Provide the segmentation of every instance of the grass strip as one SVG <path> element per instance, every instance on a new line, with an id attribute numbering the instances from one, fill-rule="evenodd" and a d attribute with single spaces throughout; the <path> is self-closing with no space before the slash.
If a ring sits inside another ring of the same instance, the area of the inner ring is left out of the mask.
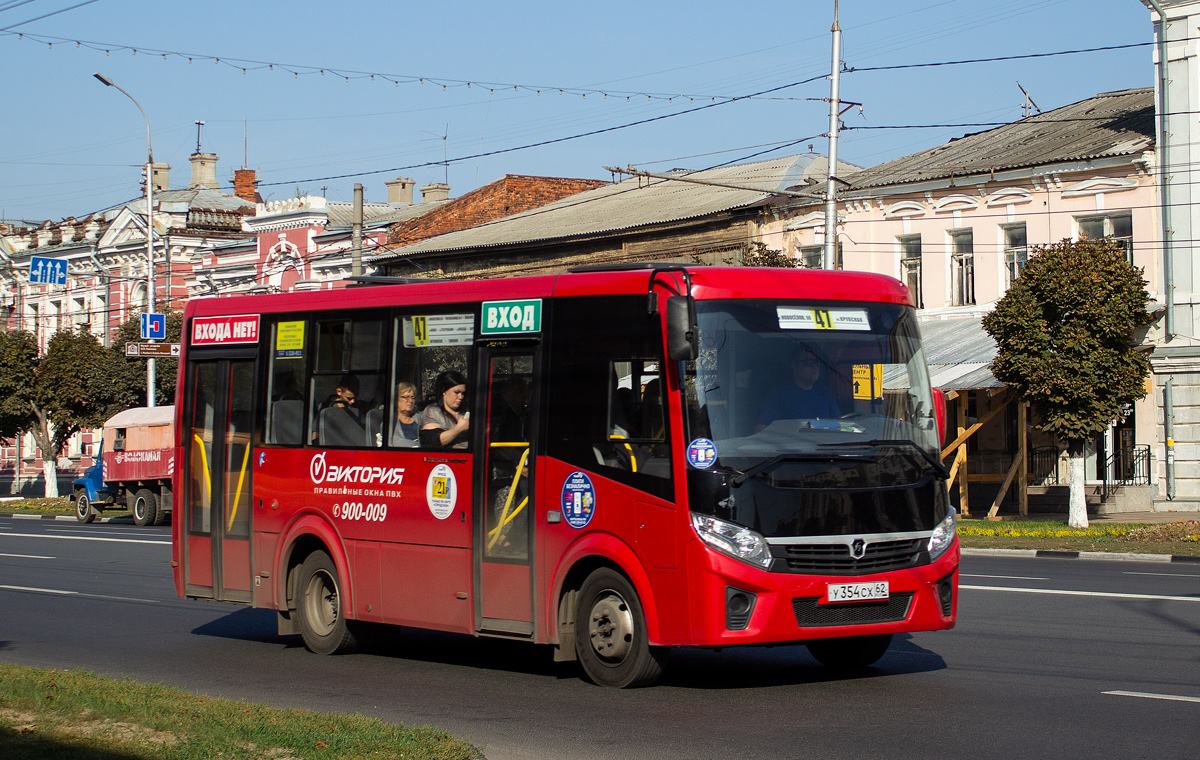
<path id="1" fill-rule="evenodd" d="M 978 520 L 961 520 L 957 526 L 961 545 L 972 548 L 1004 548 L 1161 554 L 1184 555 L 1200 555 L 1200 523 L 1194 520 L 1154 524 L 1113 523 L 1093 524 L 1087 528 L 1073 529 L 1058 521 L 991 522 Z"/>
<path id="2" fill-rule="evenodd" d="M 171 687 L 106 678 L 86 671 L 47 670 L 0 664 L 0 755 L 7 760 L 55 759 L 114 760 L 121 758 L 177 760 L 237 759 L 301 760 L 329 758 L 467 760 L 481 757 L 478 749 L 442 731 L 430 727 L 411 728 L 357 715 L 350 716 L 271 708 L 262 705 L 194 695 Z"/>

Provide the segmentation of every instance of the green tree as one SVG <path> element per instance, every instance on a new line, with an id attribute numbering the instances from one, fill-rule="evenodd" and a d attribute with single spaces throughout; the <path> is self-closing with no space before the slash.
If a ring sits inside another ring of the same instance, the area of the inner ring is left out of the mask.
<path id="1" fill-rule="evenodd" d="M 727 260 L 727 264 L 735 266 L 796 268 L 799 262 L 795 259 L 789 257 L 780 250 L 770 248 L 764 243 L 760 241 L 755 241 L 741 246 L 737 255 Z"/>
<path id="2" fill-rule="evenodd" d="M 113 393 L 124 402 L 122 408 L 146 405 L 146 359 L 125 357 L 125 344 L 142 342 L 140 335 L 140 324 L 141 316 L 140 312 L 122 323 L 113 337 L 111 348 L 105 362 L 106 371 L 111 375 L 117 387 Z M 174 403 L 179 360 L 170 358 L 156 358 L 155 406 L 170 405 Z M 180 310 L 167 310 L 166 315 L 166 343 L 179 343 L 184 315 Z"/>
<path id="3" fill-rule="evenodd" d="M 41 451 L 46 497 L 58 497 L 57 460 L 68 440 L 82 428 L 99 426 L 114 410 L 110 382 L 101 374 L 107 354 L 93 335 L 85 330 L 75 331 L 68 330 L 56 333 L 50 340 L 44 356 L 39 356 L 37 337 L 27 331 L 0 333 L 0 436 L 13 437 L 29 432 Z"/>
<path id="4" fill-rule="evenodd" d="M 991 365 L 992 373 L 1030 404 L 1040 420 L 1039 428 L 1066 442 L 1070 464 L 1070 497 L 1069 526 L 1088 526 L 1084 493 L 1083 462 L 1085 443 L 1108 427 L 1125 406 L 1144 396 L 1149 367 L 1147 356 L 1133 349 L 1133 331 L 1150 321 L 1145 309 L 1149 300 L 1141 270 L 1128 262 L 1121 247 L 1109 239 L 1084 240 L 1036 248 L 1020 276 L 983 322 L 984 329 L 996 340 L 1000 352 Z"/>

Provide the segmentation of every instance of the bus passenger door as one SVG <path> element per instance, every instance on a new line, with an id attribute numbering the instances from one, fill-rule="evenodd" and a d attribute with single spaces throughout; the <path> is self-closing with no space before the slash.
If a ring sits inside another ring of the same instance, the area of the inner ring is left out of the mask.
<path id="1" fill-rule="evenodd" d="M 186 592 L 189 596 L 251 602 L 250 521 L 252 407 L 254 359 L 220 359 L 189 362 L 184 418 L 186 429 L 184 472 L 185 493 L 181 494 L 186 537 L 184 557 Z"/>
<path id="2" fill-rule="evenodd" d="M 476 440 L 482 439 L 480 462 L 482 487 L 475 489 L 475 588 L 476 630 L 518 636 L 533 636 L 533 581 L 532 572 L 535 465 L 536 397 L 538 386 L 533 373 L 536 347 L 513 342 L 500 347 L 487 345 L 480 350 L 480 375 L 485 391 L 484 411 L 486 426 L 479 426 Z"/>

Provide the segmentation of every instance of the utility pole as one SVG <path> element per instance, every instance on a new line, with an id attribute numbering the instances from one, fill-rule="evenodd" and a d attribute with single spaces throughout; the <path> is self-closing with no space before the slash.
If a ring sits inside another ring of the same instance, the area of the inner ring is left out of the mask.
<path id="1" fill-rule="evenodd" d="M 353 194 L 352 247 L 352 276 L 359 276 L 363 275 L 362 248 L 363 206 L 363 185 L 355 182 Z"/>
<path id="2" fill-rule="evenodd" d="M 823 261 L 823 269 L 832 270 L 836 268 L 837 232 L 837 200 L 836 173 L 838 136 L 840 119 L 841 30 L 838 17 L 838 0 L 834 0 L 834 19 L 832 27 L 832 62 L 830 104 L 830 116 L 827 181 L 825 212 L 825 235 Z"/>

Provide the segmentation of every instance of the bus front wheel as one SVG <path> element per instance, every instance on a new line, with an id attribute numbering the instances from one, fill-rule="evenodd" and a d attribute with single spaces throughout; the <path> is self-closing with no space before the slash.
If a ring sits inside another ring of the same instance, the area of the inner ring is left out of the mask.
<path id="1" fill-rule="evenodd" d="M 339 575 L 331 558 L 324 551 L 315 551 L 306 558 L 299 570 L 298 587 L 299 598 L 297 604 L 300 630 L 306 647 L 316 654 L 329 655 L 349 651 L 354 648 L 355 641 L 341 606 L 342 599 Z"/>
<path id="2" fill-rule="evenodd" d="M 94 521 L 96 515 L 91 506 L 90 500 L 85 489 L 79 489 L 76 493 L 76 515 L 79 522 L 84 523 L 90 523 Z"/>
<path id="3" fill-rule="evenodd" d="M 577 657 L 587 677 L 598 685 L 619 688 L 647 685 L 661 677 L 666 660 L 666 649 L 650 646 L 643 610 L 633 586 L 624 576 L 608 568 L 600 568 L 587 577 L 578 595 L 575 622 L 575 646 Z"/>
<path id="4" fill-rule="evenodd" d="M 158 513 L 157 500 L 153 492 L 148 489 L 141 489 L 136 492 L 131 509 L 134 523 L 139 526 L 155 525 Z"/>
<path id="5" fill-rule="evenodd" d="M 837 670 L 853 670 L 865 668 L 873 664 L 883 657 L 890 645 L 892 638 L 891 634 L 815 640 L 807 643 L 807 647 L 814 658 L 827 667 Z"/>

